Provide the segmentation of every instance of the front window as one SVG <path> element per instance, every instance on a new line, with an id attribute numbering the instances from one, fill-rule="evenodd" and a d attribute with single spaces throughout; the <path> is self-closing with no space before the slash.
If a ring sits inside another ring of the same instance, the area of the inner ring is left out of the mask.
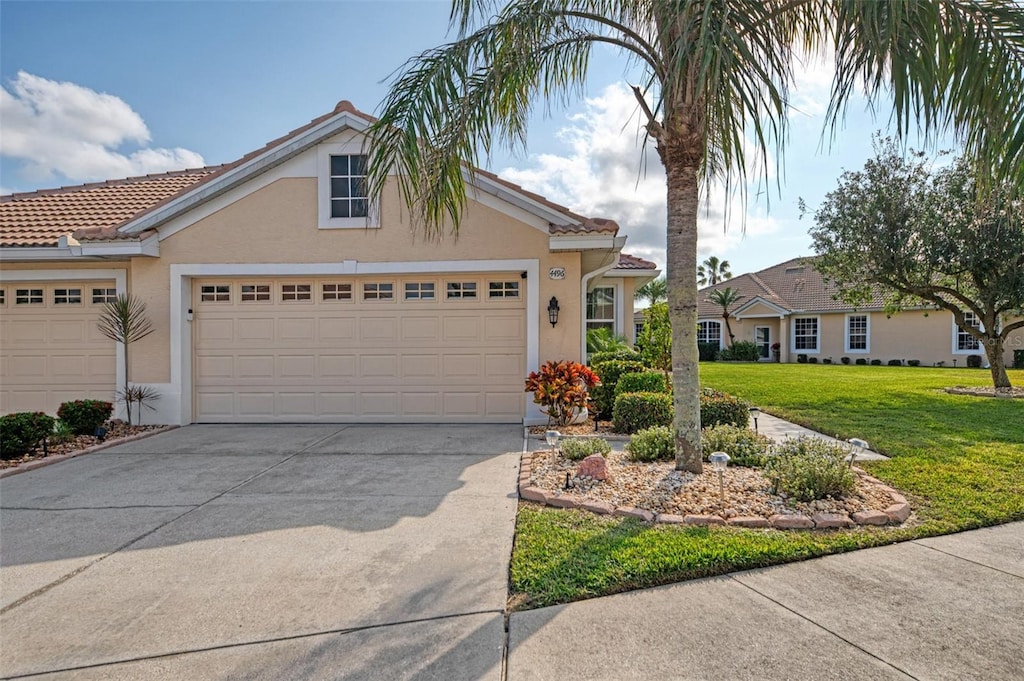
<path id="1" fill-rule="evenodd" d="M 368 202 L 366 178 L 367 155 L 331 155 L 330 160 L 330 201 L 332 218 L 357 218 L 366 217 L 368 213 Z"/>
<path id="2" fill-rule="evenodd" d="M 810 351 L 818 351 L 818 319 L 813 317 L 808 318 L 796 318 L 794 321 L 794 348 L 797 350 Z"/>
<path id="3" fill-rule="evenodd" d="M 717 321 L 703 321 L 698 323 L 697 328 L 697 343 L 712 343 L 718 346 L 721 346 L 721 323 Z"/>
<path id="4" fill-rule="evenodd" d="M 980 341 L 958 325 L 956 328 L 956 347 L 958 351 L 975 351 L 980 350 L 981 346 Z M 969 327 L 977 329 L 981 328 L 978 317 L 972 312 L 964 312 L 965 321 Z"/>
<path id="5" fill-rule="evenodd" d="M 587 293 L 587 305 L 586 326 L 588 330 L 605 328 L 615 332 L 615 288 L 608 286 L 604 287 L 596 287 Z"/>
<path id="6" fill-rule="evenodd" d="M 847 352 L 867 352 L 869 348 L 868 343 L 868 334 L 869 324 L 867 315 L 848 315 L 846 319 L 847 327 Z"/>

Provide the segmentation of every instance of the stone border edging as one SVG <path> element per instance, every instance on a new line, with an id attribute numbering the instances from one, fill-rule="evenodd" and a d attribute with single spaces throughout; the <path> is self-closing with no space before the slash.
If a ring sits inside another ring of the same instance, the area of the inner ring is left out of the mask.
<path id="1" fill-rule="evenodd" d="M 140 440 L 178 428 L 178 425 L 167 425 L 153 430 L 147 431 L 115 440 L 107 441 L 82 449 L 59 455 L 54 455 L 26 462 L 0 471 L 0 479 L 31 471 L 112 447 Z"/>
<path id="2" fill-rule="evenodd" d="M 887 484 L 869 475 L 859 467 L 853 467 L 854 471 L 865 480 L 877 485 L 891 497 L 893 503 L 883 511 L 860 511 L 852 514 L 840 513 L 819 513 L 809 516 L 801 514 L 787 515 L 777 514 L 768 519 L 761 516 L 740 516 L 727 519 L 716 515 L 686 515 L 662 514 L 632 507 L 617 507 L 607 502 L 588 500 L 569 494 L 551 493 L 531 485 L 533 453 L 524 451 L 522 455 L 518 484 L 519 497 L 524 500 L 559 508 L 581 509 L 597 514 L 636 518 L 644 522 L 700 526 L 717 525 L 753 528 L 772 528 L 781 530 L 800 529 L 830 529 L 869 525 L 875 526 L 900 525 L 911 516 L 911 508 L 905 497 Z"/>

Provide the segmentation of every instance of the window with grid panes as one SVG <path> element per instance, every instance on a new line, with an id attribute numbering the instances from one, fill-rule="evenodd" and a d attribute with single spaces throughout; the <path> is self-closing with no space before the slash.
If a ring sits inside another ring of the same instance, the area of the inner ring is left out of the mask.
<path id="1" fill-rule="evenodd" d="M 980 341 L 958 325 L 956 328 L 956 344 L 957 350 L 961 351 L 980 350 L 981 346 Z M 972 312 L 965 312 L 964 315 L 967 325 L 975 329 L 980 328 L 980 323 L 977 316 Z"/>
<path id="2" fill-rule="evenodd" d="M 866 351 L 868 348 L 868 319 L 867 315 L 849 315 L 847 318 L 847 334 L 848 344 L 847 351 Z"/>
<path id="3" fill-rule="evenodd" d="M 368 212 L 368 201 L 366 181 L 366 155 L 331 155 L 330 163 L 331 218 L 367 217 Z"/>
<path id="4" fill-rule="evenodd" d="M 32 304 L 41 304 L 44 302 L 43 297 L 43 289 L 16 289 L 15 300 L 15 305 Z"/>
<path id="5" fill-rule="evenodd" d="M 97 304 L 101 304 L 115 301 L 117 296 L 116 289 L 114 288 L 92 288 L 92 303 Z"/>
<path id="6" fill-rule="evenodd" d="M 435 300 L 435 284 L 432 282 L 408 282 L 404 284 L 404 295 L 406 300 Z"/>
<path id="7" fill-rule="evenodd" d="M 79 304 L 82 302 L 81 289 L 77 288 L 59 288 L 54 290 L 54 304 Z"/>
<path id="8" fill-rule="evenodd" d="M 242 302 L 269 302 L 271 299 L 271 286 L 268 284 L 243 284 L 241 287 L 241 298 Z"/>
<path id="9" fill-rule="evenodd" d="M 794 348 L 797 350 L 818 350 L 818 318 L 796 318 L 794 321 Z"/>
<path id="10" fill-rule="evenodd" d="M 363 300 L 374 301 L 392 300 L 394 295 L 392 283 L 365 283 L 363 286 Z"/>
<path id="11" fill-rule="evenodd" d="M 609 287 L 599 286 L 587 292 L 586 329 L 606 329 L 614 331 L 615 327 L 615 287 Z"/>
<path id="12" fill-rule="evenodd" d="M 201 288 L 201 294 L 200 299 L 204 302 L 226 302 L 230 301 L 230 285 L 203 285 Z"/>
<path id="13" fill-rule="evenodd" d="M 519 297 L 519 281 L 503 281 L 493 282 L 488 282 L 488 294 L 490 298 L 497 298 L 502 299 Z"/>
<path id="14" fill-rule="evenodd" d="M 476 282 L 448 282 L 446 286 L 446 295 L 448 299 L 475 299 L 477 296 L 477 286 Z"/>
<path id="15" fill-rule="evenodd" d="M 286 284 L 282 285 L 281 300 L 285 302 L 311 301 L 311 284 Z"/>
<path id="16" fill-rule="evenodd" d="M 322 285 L 322 300 L 327 301 L 348 301 L 352 299 L 352 284 L 326 283 Z"/>

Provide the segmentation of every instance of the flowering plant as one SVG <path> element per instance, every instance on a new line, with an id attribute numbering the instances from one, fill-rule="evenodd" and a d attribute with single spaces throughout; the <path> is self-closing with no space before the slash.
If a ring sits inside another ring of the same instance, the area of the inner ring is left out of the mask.
<path id="1" fill-rule="evenodd" d="M 540 367 L 539 371 L 530 373 L 525 382 L 525 391 L 534 393 L 534 402 L 541 405 L 551 421 L 560 426 L 567 425 L 575 415 L 588 406 L 589 398 L 589 390 L 600 383 L 598 376 L 587 366 L 577 362 L 563 361 L 548 361 Z"/>

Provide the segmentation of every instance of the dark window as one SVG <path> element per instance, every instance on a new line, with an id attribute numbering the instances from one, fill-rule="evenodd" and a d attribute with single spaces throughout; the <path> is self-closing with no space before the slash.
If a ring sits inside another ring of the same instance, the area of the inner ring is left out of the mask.
<path id="1" fill-rule="evenodd" d="M 366 217 L 368 213 L 368 201 L 366 179 L 366 163 L 367 157 L 363 155 L 332 155 L 330 158 L 331 218 L 357 218 Z"/>

